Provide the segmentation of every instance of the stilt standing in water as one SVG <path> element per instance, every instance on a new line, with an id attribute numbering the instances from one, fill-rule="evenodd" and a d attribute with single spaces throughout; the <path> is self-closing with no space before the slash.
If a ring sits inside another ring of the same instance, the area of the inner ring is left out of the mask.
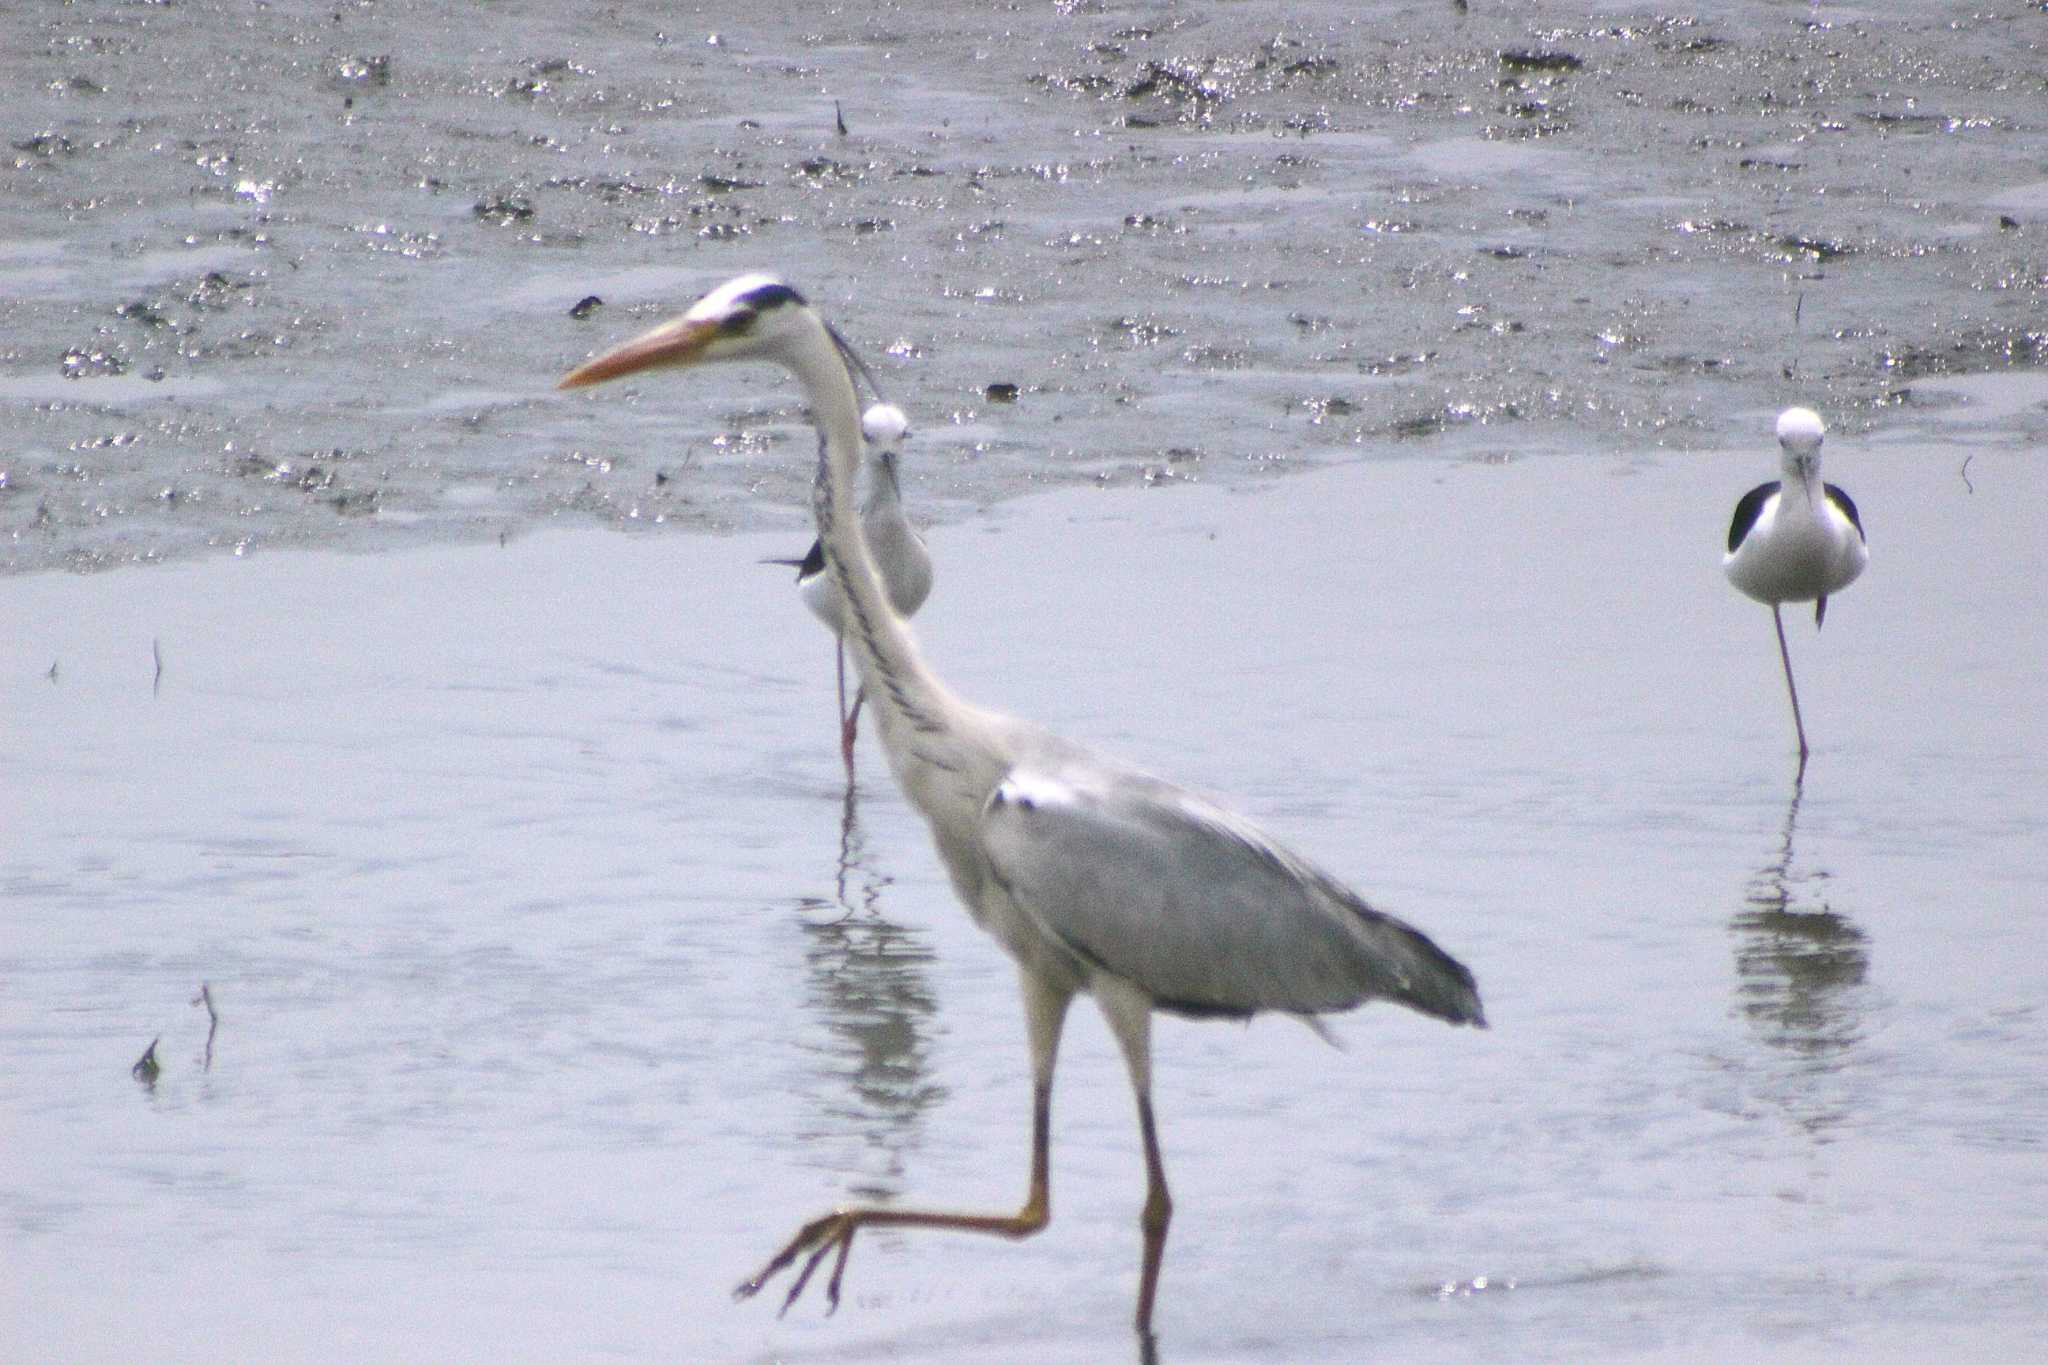
<path id="1" fill-rule="evenodd" d="M 926 543 L 909 522 L 903 509 L 897 464 L 899 447 L 908 425 L 904 412 L 893 404 L 877 402 L 863 414 L 862 427 L 868 446 L 867 466 L 871 472 L 871 489 L 860 514 L 863 530 L 881 572 L 892 607 L 905 619 L 912 618 L 928 597 L 933 583 L 932 563 Z M 826 572 L 822 540 L 815 540 L 802 560 L 776 559 L 767 562 L 797 568 L 797 587 L 805 605 L 834 635 L 842 755 L 850 781 L 853 775 L 858 718 L 866 693 L 865 683 L 858 685 L 851 711 L 847 707 L 845 691 L 844 599 L 833 576 Z"/>
<path id="2" fill-rule="evenodd" d="M 1815 600 L 1816 629 L 1823 623 L 1829 596 L 1851 584 L 1867 566 L 1868 553 L 1857 508 L 1845 490 L 1820 480 L 1820 450 L 1826 429 L 1820 417 L 1812 410 L 1795 406 L 1780 414 L 1775 431 L 1782 450 L 1782 480 L 1762 484 L 1746 493 L 1737 504 L 1729 531 L 1723 569 L 1731 583 L 1745 594 L 1771 606 L 1798 739 L 1801 773 L 1809 753 L 1781 616 L 1782 603 Z"/>

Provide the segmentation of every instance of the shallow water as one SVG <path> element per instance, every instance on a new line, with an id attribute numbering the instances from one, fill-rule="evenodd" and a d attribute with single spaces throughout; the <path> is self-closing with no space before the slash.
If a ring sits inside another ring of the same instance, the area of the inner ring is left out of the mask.
<path id="1" fill-rule="evenodd" d="M 907 467 L 941 567 L 918 631 L 956 686 L 1230 799 L 1471 964 L 1495 1026 L 1476 1035 L 1382 1008 L 1338 1022 L 1339 1052 L 1292 1023 L 1159 1025 L 1157 1100 L 1178 1209 L 1159 1307 L 1164 1360 L 2017 1358 L 2048 1329 L 2048 1100 L 2043 550 L 2040 44 L 2032 11 L 1735 5 L 1702 19 L 1427 4 L 1313 9 L 1252 3 L 1214 12 L 1071 4 L 990 21 L 933 10 L 706 33 L 632 10 L 595 23 L 505 3 L 480 39 L 466 7 L 39 7 L 0 56 L 11 193 L 0 196 L 0 520 L 7 568 L 0 681 L 0 1355 L 9 1359 L 571 1357 L 1091 1360 L 1127 1352 L 1143 1180 L 1123 1070 L 1093 1013 L 1075 1011 L 1056 1093 L 1053 1227 L 1031 1244 L 874 1236 L 855 1255 L 840 1313 L 727 1299 L 798 1221 L 843 1198 L 1007 1208 L 1024 1187 L 1028 1080 L 1011 968 L 957 906 L 872 748 L 849 803 L 832 746 L 830 647 L 762 556 L 800 550 L 809 436 L 786 380 L 751 368 L 570 400 L 546 392 L 563 368 L 743 267 L 783 267 L 854 334 L 918 424 Z M 1795 398 L 1829 415 L 1828 471 L 1863 507 L 1874 563 L 1815 632 L 1788 616 L 1816 755 L 1800 787 L 1769 620 L 1715 572 L 1728 508 L 1774 468 L 1770 418 Z M 154 1086 L 127 1070 L 160 1034 Z"/>
<path id="2" fill-rule="evenodd" d="M 727 1290 L 802 1218 L 845 1196 L 1006 1206 L 1024 1178 L 1026 1057 L 1009 967 L 952 902 L 925 838 L 866 749 L 850 827 L 831 738 L 829 652 L 779 574 L 750 564 L 779 539 L 582 535 L 362 558 L 318 552 L 14 582 L 22 630 L 0 652 L 10 730 L 4 911 L 7 1312 L 10 1357 L 451 1354 L 1098 1359 L 1127 1350 L 1142 1179 L 1122 1065 L 1092 1012 L 1077 1011 L 1058 1080 L 1053 1227 L 1033 1244 L 878 1236 L 859 1248 L 840 1313 L 727 1302 Z M 1166 1360 L 1452 1355 L 1513 1359 L 2009 1356 L 2043 1330 L 2044 939 L 2042 653 L 2041 553 L 2023 514 L 2045 491 L 2038 461 L 1987 451 L 1958 479 L 1951 444 L 1903 441 L 1836 452 L 1874 528 L 1875 566 L 1795 648 L 1817 752 L 1800 791 L 1767 616 L 1718 580 L 1711 537 L 1744 452 L 1663 460 L 1359 465 L 1243 492 L 1181 488 L 1032 498 L 934 533 L 943 578 L 919 631 L 955 684 L 1234 799 L 1473 965 L 1495 1027 L 1474 1035 L 1384 1008 L 1339 1021 L 1340 1052 L 1291 1023 L 1160 1025 L 1158 1101 L 1178 1207 L 1159 1316 Z M 223 1015 L 209 1070 L 197 988 L 206 981 Z M 155 1033 L 164 1070 L 147 1089 L 125 1071 Z M 1614 524 L 1708 529 L 1706 536 L 1617 537 Z"/>

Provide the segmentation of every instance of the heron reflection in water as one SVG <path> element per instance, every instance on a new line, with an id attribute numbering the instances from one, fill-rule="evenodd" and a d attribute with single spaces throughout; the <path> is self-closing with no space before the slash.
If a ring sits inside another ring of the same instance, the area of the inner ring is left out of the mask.
<path id="1" fill-rule="evenodd" d="M 896 923 L 882 909 L 883 895 L 894 879 L 874 865 L 858 816 L 856 785 L 849 781 L 843 800 L 834 900 L 812 897 L 801 901 L 806 1012 L 830 1033 L 834 1045 L 818 1061 L 818 1073 L 830 1083 L 818 1111 L 818 1128 L 806 1140 L 836 1140 L 851 1126 L 881 1165 L 851 1186 L 862 1197 L 885 1201 L 900 1193 L 904 1154 L 915 1147 L 924 1113 L 945 1098 L 946 1090 L 932 1075 L 930 1026 L 937 1004 L 928 976 L 934 959 L 927 932 Z"/>

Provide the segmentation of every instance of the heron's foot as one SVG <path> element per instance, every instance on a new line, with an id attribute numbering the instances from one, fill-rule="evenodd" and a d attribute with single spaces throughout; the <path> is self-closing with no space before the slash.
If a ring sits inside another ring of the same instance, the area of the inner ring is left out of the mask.
<path id="1" fill-rule="evenodd" d="M 804 1262 L 778 1311 L 778 1317 L 797 1301 L 827 1255 L 837 1251 L 836 1261 L 826 1286 L 827 1313 L 835 1312 L 839 1303 L 842 1280 L 854 1237 L 863 1220 L 857 1210 L 839 1210 L 806 1223 L 784 1248 L 757 1274 L 735 1288 L 734 1298 L 745 1299 L 754 1296 L 774 1277 L 803 1256 Z"/>

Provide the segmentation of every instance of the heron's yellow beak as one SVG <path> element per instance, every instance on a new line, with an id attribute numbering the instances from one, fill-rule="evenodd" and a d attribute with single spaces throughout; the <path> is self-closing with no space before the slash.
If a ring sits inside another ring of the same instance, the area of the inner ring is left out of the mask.
<path id="1" fill-rule="evenodd" d="M 652 368 L 682 367 L 695 363 L 719 329 L 715 322 L 686 316 L 663 324 L 588 361 L 572 370 L 557 382 L 560 389 L 583 387 Z"/>

